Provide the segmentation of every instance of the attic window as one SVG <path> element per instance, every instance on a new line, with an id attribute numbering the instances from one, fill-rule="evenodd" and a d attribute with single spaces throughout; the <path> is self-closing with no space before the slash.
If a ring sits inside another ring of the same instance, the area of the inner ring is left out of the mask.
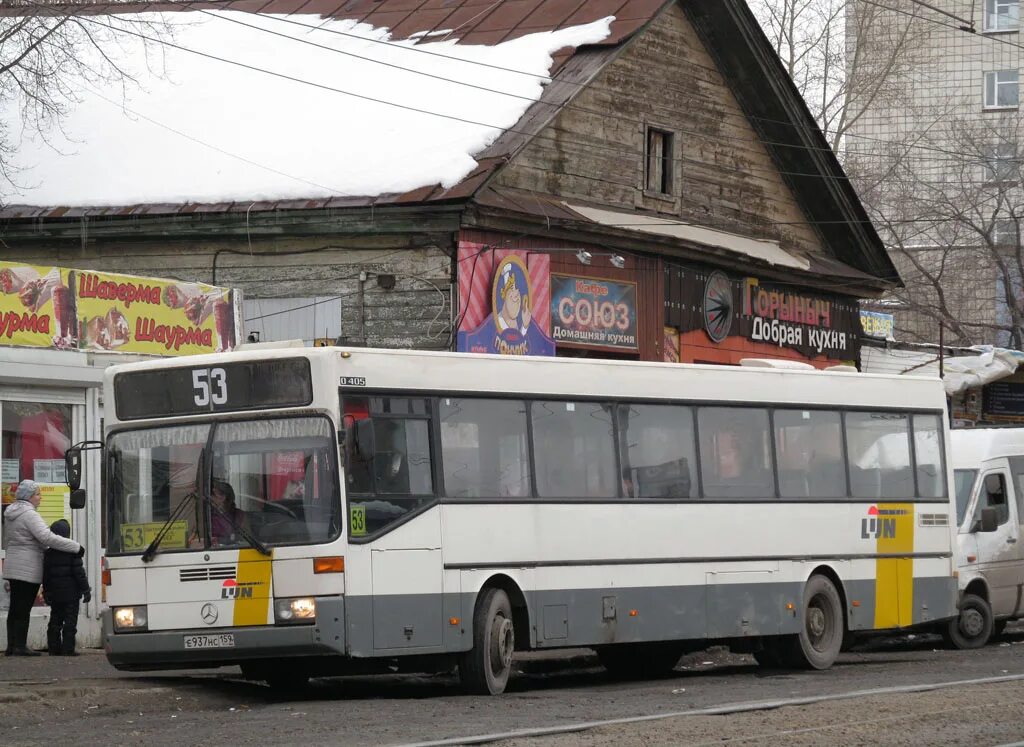
<path id="1" fill-rule="evenodd" d="M 645 173 L 645 190 L 651 192 L 667 195 L 674 195 L 673 173 L 674 133 L 653 127 L 648 127 L 646 132 Z"/>

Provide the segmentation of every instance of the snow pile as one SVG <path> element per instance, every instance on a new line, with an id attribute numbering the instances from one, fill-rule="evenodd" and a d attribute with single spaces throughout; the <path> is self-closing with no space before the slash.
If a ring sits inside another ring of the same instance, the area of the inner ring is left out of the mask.
<path id="1" fill-rule="evenodd" d="M 612 17 L 583 26 L 530 35 L 494 46 L 462 46 L 455 39 L 428 37 L 382 45 L 368 40 L 389 40 L 388 30 L 348 21 L 309 16 L 258 15 L 241 12 L 134 13 L 133 17 L 172 27 L 166 42 L 303 81 L 299 82 L 204 57 L 163 44 L 147 56 L 139 39 L 126 42 L 117 63 L 139 81 L 123 91 L 120 85 L 81 84 L 81 101 L 73 106 L 62 126 L 46 135 L 24 131 L 14 162 L 16 187 L 3 199 L 11 204 L 93 206 L 144 203 L 215 202 L 378 195 L 438 184 L 454 186 L 477 166 L 472 157 L 518 121 L 531 102 L 539 98 L 556 50 L 599 42 L 608 36 Z M 337 93 L 328 87 L 469 121 L 457 121 Z M 480 87 L 473 88 L 354 58 L 340 51 Z M 21 131 L 20 111 L 6 110 L 0 120 L 13 134 Z M 104 23 L 105 16 L 83 17 L 84 23 Z"/>

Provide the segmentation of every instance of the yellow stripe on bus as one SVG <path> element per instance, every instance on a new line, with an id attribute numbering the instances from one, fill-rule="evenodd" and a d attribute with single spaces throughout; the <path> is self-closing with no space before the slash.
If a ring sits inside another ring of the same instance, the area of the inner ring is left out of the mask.
<path id="1" fill-rule="evenodd" d="M 271 586 L 272 572 L 272 556 L 266 556 L 253 549 L 244 549 L 239 551 L 236 579 L 240 591 L 234 602 L 233 621 L 234 626 L 266 625 L 270 621 L 269 608 L 272 592 Z M 251 595 L 242 592 L 243 589 L 251 589 Z"/>
<path id="2" fill-rule="evenodd" d="M 913 559 L 909 557 L 890 557 L 876 559 L 875 616 L 874 627 L 882 629 L 912 625 L 913 609 Z M 880 555 L 911 554 L 914 548 L 914 504 L 900 503 L 878 503 L 877 528 L 877 551 Z"/>

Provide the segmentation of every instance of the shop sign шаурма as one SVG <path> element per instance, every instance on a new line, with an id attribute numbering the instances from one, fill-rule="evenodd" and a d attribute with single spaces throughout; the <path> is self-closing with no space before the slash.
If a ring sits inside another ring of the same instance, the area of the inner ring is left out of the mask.
<path id="1" fill-rule="evenodd" d="M 47 266 L 36 266 L 6 261 L 0 263 L 0 344 L 73 350 L 108 351 L 166 356 L 216 352 L 234 349 L 237 338 L 237 294 L 232 290 L 201 284 Z"/>
<path id="2" fill-rule="evenodd" d="M 585 347 L 610 348 L 626 350 L 638 350 L 636 299 L 636 282 L 615 282 L 599 279 L 551 274 L 551 302 L 552 336 L 556 342 Z"/>

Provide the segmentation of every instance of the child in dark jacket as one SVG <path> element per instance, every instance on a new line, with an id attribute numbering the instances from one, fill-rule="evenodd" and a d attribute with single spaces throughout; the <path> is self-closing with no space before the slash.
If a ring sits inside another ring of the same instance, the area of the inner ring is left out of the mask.
<path id="1" fill-rule="evenodd" d="M 82 559 L 78 554 L 47 549 L 44 556 L 43 581 L 43 600 L 52 608 L 47 631 L 48 649 L 51 656 L 75 656 L 75 642 L 79 609 L 79 599 L 87 603 L 91 600 L 91 590 L 86 576 Z M 70 524 L 62 519 L 53 523 L 50 528 L 52 532 L 66 538 L 70 536 Z"/>

